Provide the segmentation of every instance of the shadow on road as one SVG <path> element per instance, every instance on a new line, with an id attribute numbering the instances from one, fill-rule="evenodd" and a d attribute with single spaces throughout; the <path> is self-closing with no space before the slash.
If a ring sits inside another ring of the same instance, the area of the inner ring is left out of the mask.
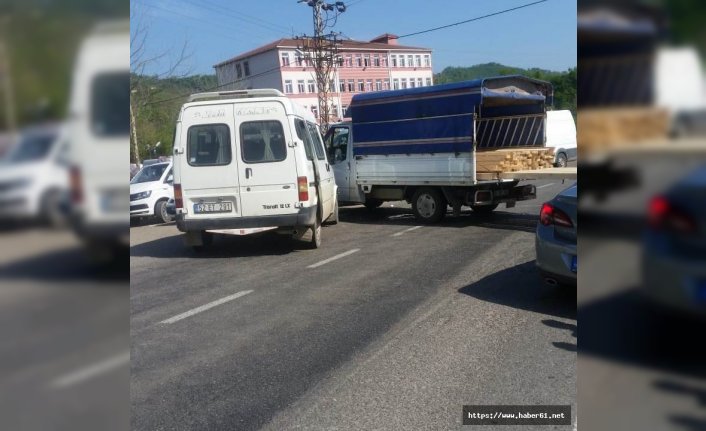
<path id="1" fill-rule="evenodd" d="M 535 261 L 530 261 L 500 271 L 490 275 L 472 284 L 459 289 L 459 292 L 484 301 L 488 301 L 506 306 L 567 319 L 576 319 L 576 289 L 572 287 L 554 287 L 546 285 L 542 282 L 535 266 Z"/>
<path id="2" fill-rule="evenodd" d="M 475 213 L 471 210 L 462 211 L 458 217 L 454 217 L 449 209 L 445 218 L 433 226 L 463 228 L 471 226 L 531 232 L 535 232 L 538 215 L 523 214 L 506 212 L 497 210 L 489 214 L 483 214 Z M 359 224 L 380 224 L 413 226 L 421 223 L 414 216 L 410 208 L 404 208 L 383 206 L 374 210 L 370 210 L 361 205 L 360 206 L 344 207 L 340 208 L 339 213 L 340 221 Z"/>
<path id="3" fill-rule="evenodd" d="M 135 245 L 130 248 L 130 256 L 137 257 L 176 258 L 182 257 L 195 258 L 221 258 L 244 257 L 276 255 L 284 255 L 308 247 L 305 242 L 295 240 L 286 235 L 281 235 L 271 232 L 266 232 L 257 234 L 243 236 L 223 235 L 214 235 L 213 244 L 198 252 L 185 244 L 181 235 L 174 235 Z"/>
<path id="4" fill-rule="evenodd" d="M 19 279 L 36 281 L 55 282 L 88 281 L 102 282 L 129 281 L 129 256 L 124 252 L 122 258 L 112 262 L 99 264 L 91 262 L 85 251 L 82 247 L 78 246 L 39 254 L 14 262 L 0 266 L 0 280 Z"/>

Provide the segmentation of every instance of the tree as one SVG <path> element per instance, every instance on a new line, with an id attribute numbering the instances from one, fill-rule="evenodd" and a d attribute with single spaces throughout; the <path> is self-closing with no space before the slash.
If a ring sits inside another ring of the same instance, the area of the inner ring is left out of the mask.
<path id="1" fill-rule="evenodd" d="M 130 111 L 130 157 L 132 163 L 140 164 L 140 137 L 138 133 L 138 119 L 147 106 L 154 101 L 164 89 L 153 84 L 159 80 L 169 78 L 182 78 L 188 76 L 191 71 L 187 65 L 190 55 L 188 51 L 188 41 L 184 41 L 174 57 L 174 49 L 166 49 L 156 53 L 150 52 L 147 48 L 149 33 L 149 28 L 140 9 L 131 8 L 131 50 Z M 168 65 L 163 71 L 147 75 L 145 71 L 168 58 Z"/>

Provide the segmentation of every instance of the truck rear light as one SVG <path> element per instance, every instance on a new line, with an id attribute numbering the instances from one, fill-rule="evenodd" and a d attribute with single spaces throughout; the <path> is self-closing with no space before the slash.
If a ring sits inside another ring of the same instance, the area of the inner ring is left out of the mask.
<path id="1" fill-rule="evenodd" d="M 697 229 L 696 222 L 694 218 L 673 204 L 663 196 L 656 196 L 650 202 L 648 208 L 648 225 L 654 230 L 668 231 L 678 233 L 694 233 Z"/>
<path id="2" fill-rule="evenodd" d="M 549 203 L 543 203 L 540 213 L 540 223 L 545 226 L 553 225 L 565 227 L 572 227 L 573 223 L 568 215 L 559 209 L 553 206 Z"/>
<path id="3" fill-rule="evenodd" d="M 183 208 L 183 201 L 182 188 L 180 184 L 174 184 L 174 192 L 175 208 Z"/>
<path id="4" fill-rule="evenodd" d="M 301 176 L 299 177 L 298 178 L 298 189 L 299 201 L 308 201 L 309 199 L 308 184 L 308 178 L 305 176 Z"/>
<path id="5" fill-rule="evenodd" d="M 74 204 L 79 204 L 83 202 L 83 190 L 81 170 L 78 166 L 71 166 L 69 170 L 69 179 L 71 202 Z"/>

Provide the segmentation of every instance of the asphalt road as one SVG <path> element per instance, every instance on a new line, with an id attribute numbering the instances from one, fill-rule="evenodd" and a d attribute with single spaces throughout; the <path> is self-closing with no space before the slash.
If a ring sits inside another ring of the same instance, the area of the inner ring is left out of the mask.
<path id="1" fill-rule="evenodd" d="M 269 233 L 243 237 L 218 236 L 210 250 L 199 255 L 184 246 L 174 224 L 131 228 L 131 427 L 136 430 L 209 429 L 461 429 L 462 404 L 570 404 L 575 422 L 576 402 L 576 290 L 543 286 L 534 267 L 534 228 L 540 205 L 570 184 L 538 181 L 538 200 L 518 203 L 511 211 L 501 208 L 488 217 L 466 212 L 433 226 L 418 227 L 406 203 L 389 203 L 372 214 L 362 206 L 340 208 L 341 223 L 323 228 L 323 247 L 308 251 L 303 244 Z"/>
<path id="2" fill-rule="evenodd" d="M 95 265 L 88 259 L 76 238 L 68 231 L 24 227 L 17 229 L 3 229 L 0 233 L 0 337 L 4 342 L 0 344 L 0 428 L 11 430 L 123 430 L 129 427 L 129 293 L 128 259 L 110 264 Z"/>

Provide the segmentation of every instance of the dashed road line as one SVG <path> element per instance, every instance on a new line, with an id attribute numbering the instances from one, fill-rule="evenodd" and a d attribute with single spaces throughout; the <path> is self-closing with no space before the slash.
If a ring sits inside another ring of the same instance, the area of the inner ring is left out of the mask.
<path id="1" fill-rule="evenodd" d="M 410 232 L 421 228 L 424 226 L 414 226 L 412 227 L 399 232 L 393 234 L 390 236 L 397 237 L 402 235 L 405 233 Z"/>
<path id="2" fill-rule="evenodd" d="M 195 308 L 160 322 L 158 323 L 162 324 L 171 324 L 210 309 L 217 306 L 244 296 L 253 292 L 253 290 L 249 290 L 247 291 L 243 291 L 236 293 L 206 304 Z"/>
<path id="3" fill-rule="evenodd" d="M 549 184 L 540 185 L 542 186 L 537 186 L 536 189 L 540 189 L 542 188 L 551 186 L 555 184 L 556 183 L 547 183 Z"/>
<path id="4" fill-rule="evenodd" d="M 112 370 L 130 362 L 130 352 L 126 351 L 117 355 L 113 356 L 91 365 L 86 366 L 57 378 L 51 382 L 50 386 L 55 389 L 61 389 L 75 385 Z"/>
<path id="5" fill-rule="evenodd" d="M 331 262 L 342 258 L 350 255 L 359 251 L 361 250 L 359 249 L 353 249 L 343 253 L 333 256 L 329 258 L 308 266 L 307 268 L 315 268 Z"/>

